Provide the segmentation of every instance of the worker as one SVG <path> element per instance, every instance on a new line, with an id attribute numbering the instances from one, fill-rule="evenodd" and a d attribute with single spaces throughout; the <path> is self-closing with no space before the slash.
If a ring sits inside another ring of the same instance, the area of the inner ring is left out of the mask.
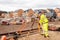
<path id="1" fill-rule="evenodd" d="M 41 26 L 42 24 L 42 28 L 44 37 L 49 37 L 48 34 L 48 20 L 46 16 L 44 11 L 42 9 L 41 13 L 39 22 Z"/>

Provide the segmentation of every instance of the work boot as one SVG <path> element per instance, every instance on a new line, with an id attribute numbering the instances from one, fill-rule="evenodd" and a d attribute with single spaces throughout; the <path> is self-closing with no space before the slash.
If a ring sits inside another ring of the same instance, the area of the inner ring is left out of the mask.
<path id="1" fill-rule="evenodd" d="M 49 36 L 50 35 L 46 36 L 44 35 L 45 38 L 48 38 Z"/>

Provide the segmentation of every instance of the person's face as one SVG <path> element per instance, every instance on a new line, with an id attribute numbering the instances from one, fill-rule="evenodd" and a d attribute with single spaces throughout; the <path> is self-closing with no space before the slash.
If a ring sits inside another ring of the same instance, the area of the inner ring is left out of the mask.
<path id="1" fill-rule="evenodd" d="M 45 14 L 44 11 L 41 11 L 41 14 Z"/>
<path id="2" fill-rule="evenodd" d="M 41 13 L 44 13 L 44 11 L 41 11 Z"/>

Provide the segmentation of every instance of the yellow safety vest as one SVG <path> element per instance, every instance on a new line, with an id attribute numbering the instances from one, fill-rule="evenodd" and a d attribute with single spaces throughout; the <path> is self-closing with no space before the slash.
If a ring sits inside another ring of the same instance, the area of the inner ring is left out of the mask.
<path id="1" fill-rule="evenodd" d="M 39 23 L 42 24 L 48 23 L 48 21 L 47 17 L 43 14 L 41 14 L 40 18 Z"/>

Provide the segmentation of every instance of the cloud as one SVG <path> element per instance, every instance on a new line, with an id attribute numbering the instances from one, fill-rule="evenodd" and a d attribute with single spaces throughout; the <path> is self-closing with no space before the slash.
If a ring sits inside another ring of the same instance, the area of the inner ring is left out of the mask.
<path id="1" fill-rule="evenodd" d="M 60 7 L 60 0 L 0 0 L 0 10 L 4 10 L 9 11 L 16 10 L 21 8 L 23 9 L 34 8 L 32 9 L 37 8 L 51 8 L 56 7 Z"/>

